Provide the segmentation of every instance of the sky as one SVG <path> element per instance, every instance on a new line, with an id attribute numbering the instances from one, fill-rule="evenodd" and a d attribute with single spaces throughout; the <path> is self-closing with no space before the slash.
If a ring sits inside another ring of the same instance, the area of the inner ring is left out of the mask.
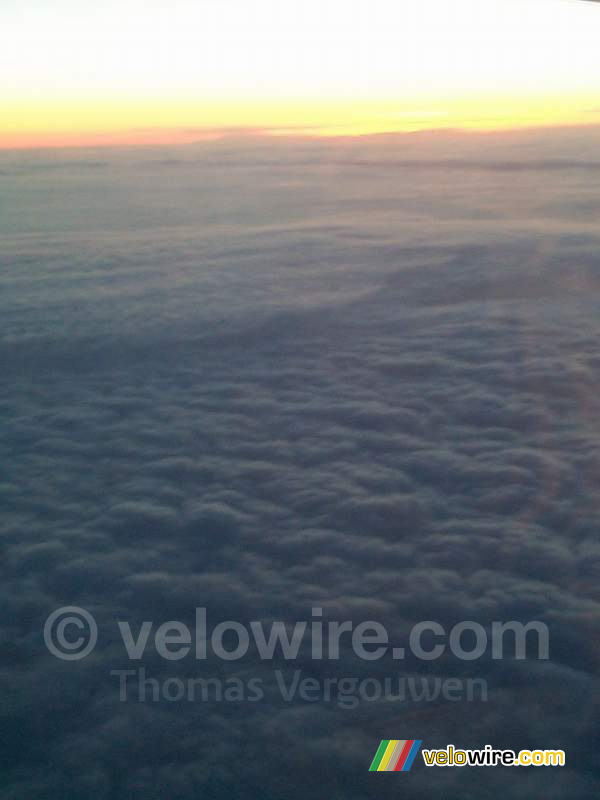
<path id="1" fill-rule="evenodd" d="M 418 2 L 336 0 L 291 2 L 274 0 L 108 0 L 100 4 L 89 0 L 4 0 L 0 8 L 0 147 L 90 143 L 188 141 L 239 128 L 283 134 L 338 135 L 446 127 L 494 129 L 518 126 L 594 123 L 600 112 L 600 9 L 596 3 L 577 0 L 434 0 Z"/>

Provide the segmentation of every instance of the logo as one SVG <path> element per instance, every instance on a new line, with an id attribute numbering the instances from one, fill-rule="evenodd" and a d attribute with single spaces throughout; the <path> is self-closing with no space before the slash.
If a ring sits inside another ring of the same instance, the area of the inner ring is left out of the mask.
<path id="1" fill-rule="evenodd" d="M 369 771 L 409 771 L 423 740 L 382 740 L 376 753 Z"/>

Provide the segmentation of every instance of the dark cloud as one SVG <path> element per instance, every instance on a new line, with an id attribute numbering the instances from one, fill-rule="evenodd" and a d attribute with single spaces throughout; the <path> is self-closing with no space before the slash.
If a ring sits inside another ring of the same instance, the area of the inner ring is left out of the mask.
<path id="1" fill-rule="evenodd" d="M 335 142 L 243 140 L 164 151 L 4 155 L 2 243 L 2 412 L 5 422 L 0 493 L 6 523 L 1 541 L 3 794 L 8 800 L 230 797 L 260 798 L 442 796 L 588 798 L 599 790 L 597 648 L 600 553 L 597 532 L 600 466 L 597 308 L 600 295 L 598 138 L 588 131 L 470 136 L 450 133 Z M 379 620 L 399 643 L 417 621 L 433 619 L 449 628 L 460 620 L 543 620 L 550 628 L 552 660 L 461 662 L 448 655 L 435 662 L 360 661 L 345 648 L 339 662 L 314 662 L 304 646 L 295 662 L 261 662 L 253 649 L 241 661 L 165 661 L 150 647 L 142 663 L 150 677 L 263 679 L 262 702 L 120 702 L 111 669 L 131 669 L 115 622 L 178 619 L 192 625 L 195 606 L 207 606 L 212 620 L 281 620 L 292 626 L 321 605 L 325 619 Z M 490 688 L 488 702 L 359 702 L 355 708 L 280 699 L 274 669 L 290 681 L 296 668 L 314 677 L 485 677 Z M 378 741 L 398 734 L 423 739 L 428 746 L 563 748 L 569 767 L 558 770 L 425 770 L 419 763 L 399 784 L 374 780 L 366 771 Z M 50 611 L 71 604 L 87 608 L 99 622 L 99 646 L 84 662 L 59 662 L 45 650 L 41 630 Z"/>

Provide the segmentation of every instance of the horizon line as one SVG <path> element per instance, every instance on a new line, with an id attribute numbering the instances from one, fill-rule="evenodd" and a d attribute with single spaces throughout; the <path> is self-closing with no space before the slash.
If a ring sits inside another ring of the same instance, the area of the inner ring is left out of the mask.
<path id="1" fill-rule="evenodd" d="M 582 131 L 600 129 L 600 122 L 556 122 L 540 124 L 530 123 L 509 124 L 496 127 L 455 125 L 422 127 L 410 129 L 397 128 L 342 132 L 345 127 L 351 130 L 352 126 L 334 126 L 336 131 L 326 133 L 320 126 L 305 125 L 289 126 L 231 126 L 210 128 L 168 127 L 135 128 L 86 134 L 57 134 L 49 139 L 42 140 L 39 134 L 30 134 L 30 141 L 19 143 L 14 142 L 25 137 L 0 137 L 0 153 L 59 150 L 112 149 L 148 149 L 152 148 L 198 146 L 235 140 L 254 141 L 269 139 L 285 141 L 328 142 L 375 139 L 385 137 L 413 137 L 421 135 L 452 135 L 481 137 L 497 135 L 516 135 L 534 132 Z"/>

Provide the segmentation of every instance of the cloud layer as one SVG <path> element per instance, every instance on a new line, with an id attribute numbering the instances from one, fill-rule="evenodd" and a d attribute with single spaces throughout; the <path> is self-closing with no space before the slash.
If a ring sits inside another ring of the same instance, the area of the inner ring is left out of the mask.
<path id="1" fill-rule="evenodd" d="M 599 790 L 597 649 L 600 549 L 596 532 L 600 467 L 597 315 L 600 293 L 598 139 L 589 133 L 557 132 L 551 135 L 381 137 L 357 143 L 234 141 L 175 150 L 1 156 L 2 194 L 11 199 L 2 224 L 2 409 L 5 425 L 0 492 L 6 523 L 1 541 L 3 796 L 9 800 L 168 798 L 397 797 L 399 786 L 367 775 L 378 740 L 404 734 L 436 746 L 562 748 L 568 756 L 563 770 L 426 770 L 418 764 L 401 780 L 404 796 L 548 798 L 587 798 Z M 152 677 L 261 677 L 267 694 L 260 703 L 121 703 L 111 669 L 130 669 L 115 622 L 177 619 L 191 624 L 195 606 L 207 606 L 212 620 L 296 622 L 321 605 L 325 619 L 379 620 L 399 643 L 417 621 L 432 619 L 449 628 L 460 620 L 543 620 L 551 630 L 551 662 L 513 661 L 362 662 L 346 651 L 339 662 L 260 662 L 253 653 L 238 662 L 164 662 L 150 651 L 142 663 Z M 333 704 L 281 701 L 273 673 L 278 667 L 290 680 L 295 668 L 313 676 L 485 677 L 490 691 L 488 703 L 362 703 L 353 710 Z M 99 646 L 85 662 L 60 662 L 44 650 L 43 621 L 56 607 L 74 604 L 93 612 L 100 626 Z"/>

